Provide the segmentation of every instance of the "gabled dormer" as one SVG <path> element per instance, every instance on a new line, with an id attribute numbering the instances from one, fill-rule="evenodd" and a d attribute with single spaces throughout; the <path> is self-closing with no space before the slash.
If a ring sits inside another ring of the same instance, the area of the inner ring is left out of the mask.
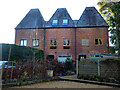
<path id="1" fill-rule="evenodd" d="M 47 23 L 46 26 L 47 28 L 52 27 L 50 28 L 55 27 L 59 27 L 57 28 L 62 27 L 73 27 L 74 25 L 73 21 L 71 17 L 66 9 L 67 8 L 58 8 L 56 11 Z"/>
<path id="2" fill-rule="evenodd" d="M 77 27 L 98 27 L 96 26 L 105 27 L 109 27 L 109 26 L 100 14 L 96 9 L 95 7 L 86 7 L 80 18 L 77 23 Z"/>
<path id="3" fill-rule="evenodd" d="M 31 9 L 27 14 L 22 20 L 16 27 L 15 29 L 33 29 L 40 28 L 44 28 L 44 22 L 45 22 L 43 17 L 40 11 L 38 10 L 40 9 Z"/>

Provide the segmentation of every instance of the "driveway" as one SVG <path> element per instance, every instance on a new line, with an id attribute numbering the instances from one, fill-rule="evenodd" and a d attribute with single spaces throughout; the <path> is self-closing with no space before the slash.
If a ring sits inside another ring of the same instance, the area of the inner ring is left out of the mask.
<path id="1" fill-rule="evenodd" d="M 49 81 L 51 82 L 46 82 L 29 85 L 23 86 L 18 87 L 20 86 L 14 87 L 11 88 L 112 88 L 114 87 L 106 86 L 99 85 L 89 84 L 77 82 L 67 81 Z"/>

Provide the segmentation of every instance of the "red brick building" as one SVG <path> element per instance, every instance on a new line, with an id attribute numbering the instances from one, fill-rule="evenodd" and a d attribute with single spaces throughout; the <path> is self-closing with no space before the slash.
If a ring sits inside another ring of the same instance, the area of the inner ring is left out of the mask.
<path id="1" fill-rule="evenodd" d="M 40 9 L 31 9 L 28 13 L 23 19 L 17 26 L 16 29 L 15 27 L 16 33 L 15 42 L 17 45 L 34 47 L 40 49 L 44 50 L 45 54 L 45 59 L 49 59 L 52 58 L 56 59 L 61 62 L 64 62 L 67 57 L 71 58 L 73 60 L 77 60 L 81 58 L 90 58 L 91 55 L 94 54 L 108 53 L 109 48 L 108 33 L 108 25 L 96 9 L 95 7 L 86 7 L 84 11 L 79 20 L 72 20 L 72 19 L 69 14 L 65 8 L 58 8 L 49 21 L 44 21 L 44 19 L 39 10 Z"/>

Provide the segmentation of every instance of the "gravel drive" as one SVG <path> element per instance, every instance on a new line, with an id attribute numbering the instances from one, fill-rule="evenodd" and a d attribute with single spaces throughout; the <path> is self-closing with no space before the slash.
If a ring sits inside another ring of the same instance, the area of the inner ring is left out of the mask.
<path id="1" fill-rule="evenodd" d="M 66 81 L 49 81 L 51 82 L 46 82 L 40 83 L 29 85 L 22 86 L 18 87 L 20 86 L 14 87 L 11 88 L 112 88 L 114 87 L 100 85 L 90 84 L 82 83 L 78 82 Z"/>

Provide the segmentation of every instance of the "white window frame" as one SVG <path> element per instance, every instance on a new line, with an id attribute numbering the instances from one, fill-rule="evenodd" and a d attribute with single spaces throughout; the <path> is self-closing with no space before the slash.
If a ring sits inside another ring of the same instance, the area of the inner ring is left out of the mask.
<path id="1" fill-rule="evenodd" d="M 63 25 L 68 25 L 68 19 L 63 19 Z"/>
<path id="2" fill-rule="evenodd" d="M 53 20 L 52 25 L 57 25 L 58 24 L 58 20 Z"/>
<path id="3" fill-rule="evenodd" d="M 27 46 L 27 39 L 21 39 L 20 42 L 20 46 Z"/>
<path id="4" fill-rule="evenodd" d="M 33 39 L 32 42 L 32 46 L 34 47 L 39 46 L 39 39 Z"/>
<path id="5" fill-rule="evenodd" d="M 63 39 L 63 46 L 69 46 L 70 46 L 70 39 Z M 64 40 L 66 43 L 67 44 L 64 44 Z M 69 45 L 68 45 L 68 41 L 69 41 Z"/>

